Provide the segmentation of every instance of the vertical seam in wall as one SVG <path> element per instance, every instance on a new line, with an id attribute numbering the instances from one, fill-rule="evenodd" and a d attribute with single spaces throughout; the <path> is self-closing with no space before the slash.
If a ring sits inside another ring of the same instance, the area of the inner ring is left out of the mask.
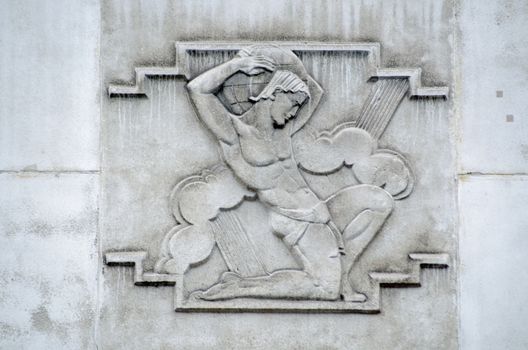
<path id="1" fill-rule="evenodd" d="M 99 121 L 98 126 L 98 151 L 99 161 L 98 168 L 99 174 L 98 183 L 97 214 L 96 239 L 97 255 L 96 296 L 96 305 L 94 318 L 93 335 L 94 343 L 96 349 L 100 349 L 99 327 L 101 304 L 101 295 L 102 273 L 103 263 L 102 265 L 101 226 L 101 210 L 103 182 L 102 169 L 103 160 L 102 131 L 102 108 L 104 92 L 103 79 L 102 57 L 101 53 L 102 41 L 102 23 L 103 17 L 101 0 L 98 0 L 99 13 L 98 28 L 98 46 L 97 50 L 98 64 L 99 88 L 99 111 L 98 115 Z"/>
<path id="2" fill-rule="evenodd" d="M 456 237 L 454 237 L 455 245 L 455 264 L 454 264 L 456 284 L 455 298 L 456 322 L 457 347 L 461 349 L 461 335 L 460 288 L 460 269 L 461 265 L 460 256 L 460 239 L 462 234 L 461 230 L 462 226 L 462 218 L 460 210 L 460 177 L 459 175 L 461 167 L 459 154 L 461 141 L 460 128 L 460 99 L 459 101 L 461 87 L 459 53 L 460 45 L 459 41 L 460 37 L 459 19 L 462 0 L 452 0 L 453 15 L 453 51 L 452 55 L 453 96 L 453 110 L 454 120 L 452 126 L 454 130 L 455 156 L 455 167 L 456 171 L 455 178 L 455 183 L 456 189 L 455 194 L 456 198 L 455 201 L 457 217 L 456 218 Z"/>

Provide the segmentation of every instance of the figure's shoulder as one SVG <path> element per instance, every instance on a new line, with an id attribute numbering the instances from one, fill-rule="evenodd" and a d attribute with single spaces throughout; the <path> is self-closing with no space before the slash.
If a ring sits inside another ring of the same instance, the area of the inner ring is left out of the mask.
<path id="1" fill-rule="evenodd" d="M 233 125 L 237 134 L 246 139 L 263 139 L 263 133 L 255 126 L 251 124 L 252 120 L 246 120 L 233 116 L 232 119 Z"/>

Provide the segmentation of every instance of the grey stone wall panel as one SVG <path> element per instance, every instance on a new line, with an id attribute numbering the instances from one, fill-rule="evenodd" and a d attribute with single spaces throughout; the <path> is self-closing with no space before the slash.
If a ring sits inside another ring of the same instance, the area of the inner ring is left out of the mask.
<path id="1" fill-rule="evenodd" d="M 528 280 L 525 253 L 527 246 L 525 236 L 528 229 L 528 221 L 525 213 L 528 202 L 527 176 L 493 176 L 465 176 L 461 179 L 459 188 L 461 217 L 460 246 L 460 333 L 460 345 L 462 349 L 525 349 L 528 345 L 523 326 L 528 318 L 523 305 L 526 286 Z"/>
<path id="2" fill-rule="evenodd" d="M 0 294 L 0 349 L 95 349 L 94 329 L 97 317 L 97 285 L 98 257 L 96 237 L 97 231 L 97 216 L 98 174 L 50 174 L 28 173 L 10 174 L 2 173 L 0 177 L 0 190 L 2 197 L 0 204 L 0 242 L 4 250 L 0 257 L 0 271 L 2 287 Z"/>
<path id="3" fill-rule="evenodd" d="M 8 1 L 4 3 L 0 16 L 2 27 L 0 31 L 0 83 L 2 90 L 0 97 L 0 170 L 82 171 L 99 169 L 99 88 L 99 57 L 100 7 L 98 1 L 79 0 L 75 1 Z"/>
<path id="4" fill-rule="evenodd" d="M 184 348 L 277 349 L 314 348 L 356 349 L 373 348 L 457 348 L 455 276 L 456 234 L 454 141 L 451 135 L 453 107 L 451 99 L 410 100 L 405 98 L 379 142 L 379 147 L 394 149 L 410 158 L 418 183 L 411 198 L 400 202 L 381 233 L 364 253 L 353 276 L 367 284 L 369 271 L 409 271 L 407 254 L 414 252 L 444 252 L 450 254 L 450 268 L 422 272 L 422 288 L 382 290 L 382 313 L 373 315 L 241 313 L 233 314 L 187 313 L 173 312 L 173 287 L 133 287 L 134 270 L 128 267 L 104 266 L 100 298 L 102 305 L 97 337 L 102 348 L 180 347 Z M 140 67 L 175 67 L 175 41 L 266 41 L 381 42 L 381 67 L 421 67 L 424 86 L 452 86 L 452 3 L 433 1 L 400 6 L 394 1 L 383 5 L 373 2 L 364 3 L 270 2 L 173 2 L 133 3 L 129 6 L 110 1 L 103 3 L 102 66 L 104 84 L 134 84 Z M 144 262 L 145 271 L 152 271 L 164 236 L 175 224 L 168 204 L 170 191 L 180 180 L 221 161 L 214 139 L 196 117 L 181 78 L 145 78 L 143 97 L 103 97 L 102 141 L 103 145 L 101 223 L 101 252 L 144 250 L 149 256 Z M 309 124 L 317 129 L 330 129 L 360 112 L 360 102 L 367 98 L 365 63 L 357 55 L 305 54 L 302 59 L 308 71 L 325 90 L 325 96 Z M 187 280 L 204 289 L 217 278 L 212 271 L 222 272 L 225 266 L 217 250 L 205 264 L 189 271 Z M 277 244 L 265 239 L 267 230 L 262 226 L 251 236 L 264 251 Z M 239 207 L 246 214 L 260 212 L 259 204 L 248 202 Z M 274 258 L 279 261 L 286 259 L 284 252 Z M 405 28 L 398 36 L 393 32 Z"/>

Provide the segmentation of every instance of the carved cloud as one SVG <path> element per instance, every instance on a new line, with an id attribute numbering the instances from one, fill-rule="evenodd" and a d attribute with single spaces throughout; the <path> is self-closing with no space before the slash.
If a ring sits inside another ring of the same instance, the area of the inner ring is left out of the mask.
<path id="1" fill-rule="evenodd" d="M 229 209 L 234 207 L 241 203 L 244 198 L 250 198 L 254 196 L 254 193 L 248 190 L 239 183 L 230 170 L 223 166 L 218 166 L 210 170 L 204 170 L 201 175 L 191 176 L 183 180 L 176 186 L 171 194 L 170 201 L 173 214 L 179 223 L 200 224 L 216 217 L 221 209 Z"/>
<path id="2" fill-rule="evenodd" d="M 332 173 L 338 170 L 344 165 L 351 165 L 370 156 L 376 148 L 377 144 L 375 140 L 364 130 L 353 127 L 349 127 L 345 124 L 338 127 L 331 132 L 324 132 L 316 136 L 315 133 L 306 132 L 305 135 L 312 140 L 302 140 L 297 147 L 296 157 L 300 167 L 309 172 L 316 174 Z"/>
<path id="3" fill-rule="evenodd" d="M 414 177 L 409 166 L 404 157 L 396 152 L 389 150 L 378 150 L 375 154 L 354 164 L 352 169 L 356 177 L 361 183 L 375 185 L 383 188 L 392 195 L 396 199 L 402 199 L 408 196 L 414 187 Z"/>
<path id="4" fill-rule="evenodd" d="M 398 153 L 390 150 L 376 150 L 377 143 L 365 130 L 357 128 L 347 123 L 339 126 L 331 132 L 324 132 L 318 135 L 308 129 L 296 146 L 296 158 L 302 169 L 313 174 L 329 174 L 340 170 L 345 165 L 352 167 L 353 176 L 359 183 L 375 185 L 384 189 L 397 199 L 402 199 L 409 195 L 413 188 L 414 178 L 410 167 L 404 157 Z"/>

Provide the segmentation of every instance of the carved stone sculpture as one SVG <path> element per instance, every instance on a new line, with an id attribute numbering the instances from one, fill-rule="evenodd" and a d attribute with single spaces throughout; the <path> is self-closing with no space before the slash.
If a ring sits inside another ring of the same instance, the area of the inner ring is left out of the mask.
<path id="1" fill-rule="evenodd" d="M 261 310 L 362 311 L 367 312 L 378 311 L 379 283 L 419 283 L 419 265 L 447 266 L 447 254 L 418 253 L 409 255 L 412 272 L 408 274 L 373 273 L 370 277 L 378 285 L 370 295 L 359 291 L 349 273 L 374 238 L 382 232 L 382 227 L 395 208 L 395 201 L 404 200 L 412 193 L 415 181 L 410 162 L 401 154 L 392 150 L 378 148 L 378 141 L 405 94 L 440 96 L 446 93 L 445 88 L 421 88 L 413 70 L 377 70 L 378 78 L 356 119 L 342 123 L 330 131 L 317 130 L 307 124 L 324 96 L 324 89 L 308 73 L 301 60 L 285 43 L 262 43 L 242 46 L 234 56 L 192 78 L 186 87 L 197 116 L 216 141 L 223 162 L 179 181 L 170 196 L 170 205 L 177 224 L 163 238 L 154 272 L 143 272 L 141 267 L 147 254 L 140 252 L 107 252 L 107 264 L 136 264 L 136 284 L 176 284 L 175 309 L 180 310 Z M 188 271 L 207 262 L 214 249 L 218 249 L 226 267 L 213 284 L 201 289 L 186 289 L 185 275 Z M 278 240 L 293 262 L 271 269 L 261 260 L 262 254 L 275 254 L 255 244 L 250 233 L 259 225 L 270 225 L 270 239 Z M 247 201 L 259 202 L 263 213 L 249 218 L 240 213 L 241 204 Z M 141 80 L 135 88 L 111 86 L 110 95 L 141 93 Z"/>

